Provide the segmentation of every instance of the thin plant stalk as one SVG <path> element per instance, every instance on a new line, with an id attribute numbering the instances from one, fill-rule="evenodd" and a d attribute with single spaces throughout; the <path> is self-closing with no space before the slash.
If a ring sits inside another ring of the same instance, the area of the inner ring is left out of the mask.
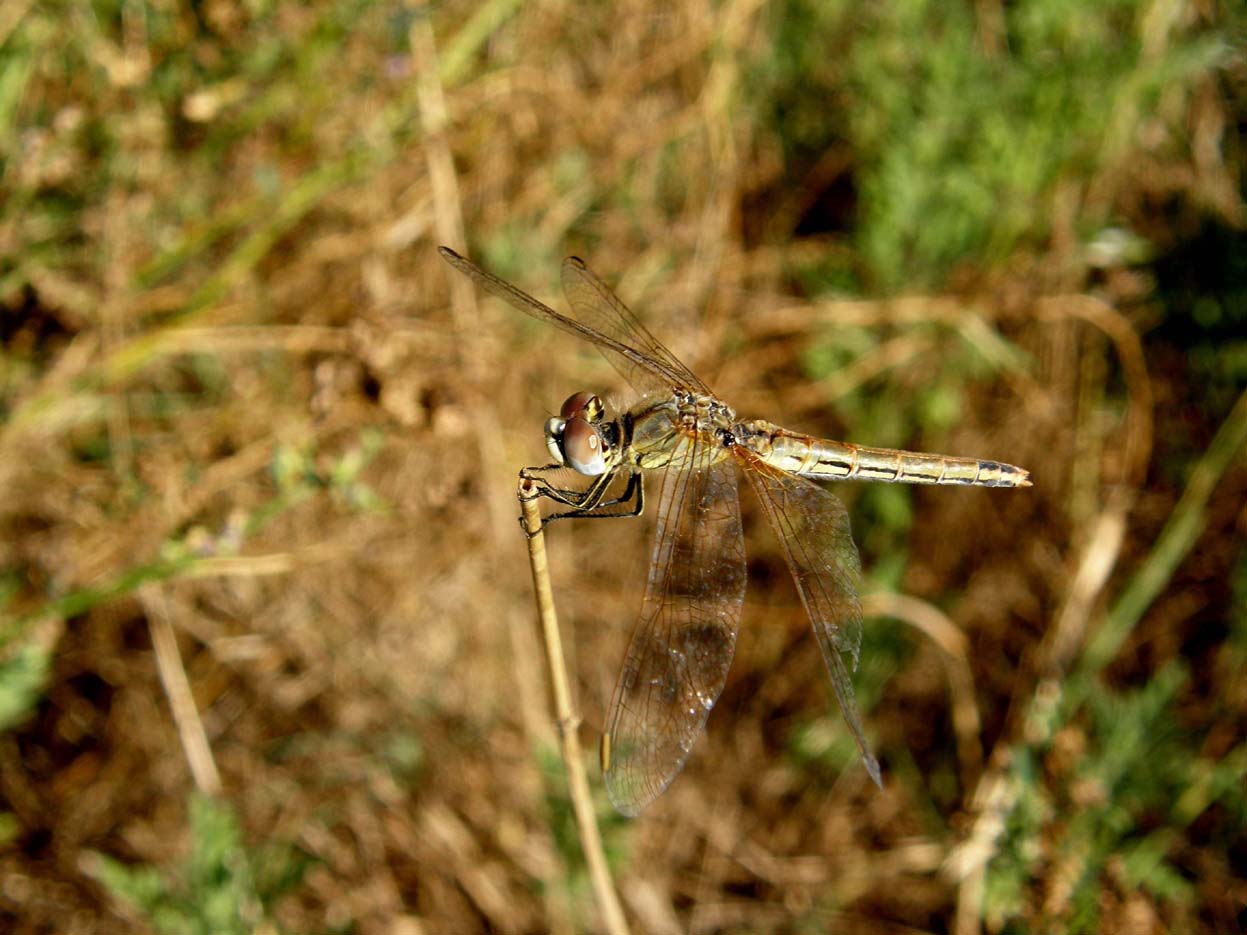
<path id="1" fill-rule="evenodd" d="M 537 491 L 530 481 L 521 478 L 518 490 L 523 526 L 528 536 L 528 550 L 543 643 L 548 661 L 560 748 L 568 780 L 569 792 L 582 848 L 589 871 L 592 886 L 607 931 L 613 935 L 627 935 L 628 927 L 606 861 L 592 801 L 578 734 L 580 719 L 573 706 L 551 586 Z"/>

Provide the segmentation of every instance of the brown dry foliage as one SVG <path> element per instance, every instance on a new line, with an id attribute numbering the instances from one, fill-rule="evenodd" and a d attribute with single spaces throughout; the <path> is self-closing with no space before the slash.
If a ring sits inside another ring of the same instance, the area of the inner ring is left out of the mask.
<path id="1" fill-rule="evenodd" d="M 1045 667 L 1066 665 L 1103 608 L 1104 590 L 1093 593 L 1056 648 L 1055 624 L 1099 521 L 1118 514 L 1126 525 L 1107 580 L 1119 583 L 1145 557 L 1182 490 L 1152 459 L 1182 389 L 1140 351 L 1148 297 L 1130 272 L 1092 276 L 1061 245 L 991 274 L 962 275 L 950 294 L 874 302 L 808 301 L 798 295 L 792 268 L 843 247 L 835 238 L 791 236 L 821 178 L 788 179 L 774 141 L 732 105 L 745 58 L 765 35 L 756 3 L 652 9 L 636 1 L 592 20 L 563 5 L 524 8 L 452 85 L 440 86 L 428 43 L 454 36 L 469 10 L 435 10 L 430 34 L 417 17 L 406 49 L 380 68 L 369 41 L 347 44 L 320 81 L 350 89 L 349 107 L 326 108 L 300 163 L 277 136 L 257 131 L 209 173 L 165 145 L 166 115 L 116 97 L 113 118 L 135 151 L 136 179 L 86 209 L 83 236 L 107 251 L 107 277 L 46 274 L 8 335 L 38 351 L 3 437 L 0 563 L 23 574 L 15 611 L 35 611 L 49 595 L 110 582 L 188 536 L 209 551 L 276 494 L 270 466 L 280 445 L 306 452 L 326 472 L 375 428 L 381 446 L 362 477 L 389 507 L 370 513 L 324 490 L 288 508 L 229 554 L 32 630 L 55 650 L 53 674 L 32 719 L 0 738 L 0 798 L 20 829 L 0 850 L 0 915 L 15 932 L 130 931 L 142 925 L 85 873 L 90 851 L 136 862 L 171 863 L 186 849 L 186 800 L 195 783 L 152 651 L 152 626 L 169 622 L 223 790 L 252 841 L 291 840 L 320 862 L 275 916 L 290 931 L 348 925 L 361 932 L 576 931 L 597 925 L 552 773 L 538 770 L 554 742 L 513 495 L 516 468 L 544 460 L 539 425 L 571 390 L 618 383 L 591 352 L 459 287 L 434 245 L 510 244 L 519 285 L 552 302 L 560 255 L 578 252 L 737 410 L 818 434 L 843 433 L 828 407 L 830 390 L 804 381 L 795 360 L 838 323 L 943 322 L 949 333 L 1003 334 L 1035 362 L 973 385 L 955 430 L 917 444 L 1024 465 L 1036 477 L 1033 491 L 917 491 L 903 592 L 938 602 L 965 638 L 952 638 L 979 719 L 969 735 L 952 721 L 948 662 L 936 642 L 913 630 L 912 652 L 866 720 L 885 761 L 885 789 L 877 792 L 861 769 L 805 770 L 785 751 L 790 727 L 820 717 L 829 701 L 821 662 L 777 553 L 752 504 L 745 503 L 752 574 L 741 643 L 729 685 L 685 773 L 640 821 L 607 823 L 619 888 L 637 931 L 789 931 L 810 917 L 842 933 L 950 930 L 961 890 L 944 862 L 982 810 L 973 795 L 994 751 L 1013 741 Z M 423 82 L 412 129 L 359 180 L 328 186 L 259 255 L 186 316 L 181 315 L 247 229 L 212 245 L 153 288 L 135 284 L 161 245 L 160 200 L 189 185 L 225 213 L 252 198 L 257 173 L 275 168 L 287 186 L 376 128 L 379 113 Z M 549 538 L 586 741 L 596 737 L 639 595 L 647 525 L 561 524 Z M 1184 652 L 1199 602 L 1218 599 L 1244 523 L 1241 461 L 1216 490 L 1195 557 L 1125 645 L 1110 675 L 1127 684 Z M 862 368 L 909 391 L 931 377 L 943 344 L 896 337 Z M 1136 891 L 1105 889 L 1104 931 L 1162 930 L 1157 907 Z M 1230 919 L 1245 890 L 1192 842 L 1209 919 Z M 1158 166 L 1135 165 L 1124 211 L 1183 184 Z M 955 762 L 952 796 L 925 798 L 927 769 Z M 1032 922 L 1060 912 L 1060 881 L 1037 887 Z M 414 738 L 419 763 L 396 769 L 390 749 Z M 231 36 L 231 4 L 213 4 L 219 36 Z M 1188 430 L 1205 442 L 1216 426 L 1197 412 Z M 665 159 L 690 168 L 674 193 Z M 1080 737 L 1075 729 L 1054 748 L 1076 758 Z M 306 29 L 308 13 L 289 10 L 289 30 Z M 628 178 L 627 209 L 607 195 Z M 1190 698 L 1191 719 L 1207 724 L 1203 701 Z M 1225 700 L 1243 725 L 1242 695 Z M 104 438 L 109 457 L 86 454 Z"/>

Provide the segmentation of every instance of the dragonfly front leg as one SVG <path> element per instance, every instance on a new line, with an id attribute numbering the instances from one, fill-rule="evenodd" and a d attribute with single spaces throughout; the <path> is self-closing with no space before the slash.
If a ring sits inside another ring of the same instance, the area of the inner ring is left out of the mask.
<path id="1" fill-rule="evenodd" d="M 555 464 L 540 468 L 525 468 L 520 475 L 538 487 L 536 496 L 545 497 L 572 508 L 565 511 L 552 513 L 542 518 L 542 528 L 552 520 L 568 518 L 631 518 L 641 514 L 644 507 L 644 487 L 639 471 L 630 471 L 625 489 L 620 496 L 606 500 L 606 494 L 618 472 L 614 471 L 601 475 L 584 491 L 572 490 L 555 486 L 539 473 L 564 466 Z M 630 505 L 627 510 L 612 509 L 621 505 Z"/>
<path id="2" fill-rule="evenodd" d="M 560 487 L 552 483 L 545 475 L 552 471 L 562 471 L 566 474 L 566 468 L 563 464 L 554 463 L 539 467 L 527 467 L 520 470 L 520 477 L 534 484 L 537 489 L 535 496 L 545 497 L 563 505 L 571 507 L 573 511 L 591 509 L 603 496 L 614 475 L 609 473 L 596 477 L 589 487 L 584 490 Z"/>
<path id="3" fill-rule="evenodd" d="M 588 507 L 547 515 L 543 520 L 543 525 L 557 519 L 570 518 L 631 518 L 641 515 L 644 507 L 644 486 L 639 472 L 633 472 L 629 476 L 626 488 L 620 496 L 609 500 L 602 499 Z M 632 501 L 630 508 L 625 511 L 613 510 L 609 508 L 627 504 Z"/>

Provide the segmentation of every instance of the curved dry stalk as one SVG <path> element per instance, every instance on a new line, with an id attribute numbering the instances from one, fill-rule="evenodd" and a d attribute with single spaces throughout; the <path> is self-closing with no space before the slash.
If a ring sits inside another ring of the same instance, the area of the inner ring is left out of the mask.
<path id="1" fill-rule="evenodd" d="M 597 824 L 578 736 L 579 717 L 573 709 L 569 682 L 561 644 L 561 637 L 554 605 L 536 490 L 531 482 L 521 477 L 517 494 L 521 505 L 523 525 L 528 537 L 528 550 L 544 646 L 549 667 L 561 754 L 568 779 L 569 791 L 581 843 L 595 896 L 601 910 L 606 930 L 613 935 L 627 935 L 628 927 L 608 869 Z"/>
<path id="2" fill-rule="evenodd" d="M 892 617 L 913 627 L 926 635 L 940 650 L 947 674 L 951 701 L 951 718 L 956 740 L 961 779 L 966 788 L 971 788 L 977 783 L 982 771 L 981 719 L 975 696 L 973 676 L 969 663 L 968 642 L 963 632 L 951 619 L 932 604 L 913 596 L 879 591 L 864 595 L 862 601 L 863 615 Z"/>

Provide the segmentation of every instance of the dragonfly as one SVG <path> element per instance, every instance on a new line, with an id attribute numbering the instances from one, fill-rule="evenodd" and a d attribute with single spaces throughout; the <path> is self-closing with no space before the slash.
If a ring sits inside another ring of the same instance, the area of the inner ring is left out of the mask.
<path id="1" fill-rule="evenodd" d="M 882 789 L 880 767 L 867 742 L 849 674 L 859 663 L 863 614 L 858 593 L 861 567 L 846 508 L 836 496 L 815 481 L 842 480 L 1016 488 L 1032 486 L 1028 470 L 1000 462 L 863 446 L 812 437 L 760 420 L 744 420 L 648 331 L 639 318 L 577 257 L 567 257 L 562 265 L 562 285 L 574 317 L 565 316 L 443 245 L 438 252 L 455 269 L 523 313 L 595 345 L 640 396 L 629 410 L 612 415 L 599 395 L 588 391 L 572 394 L 544 427 L 552 463 L 520 471 L 552 506 L 541 525 L 564 518 L 614 518 L 639 516 L 644 508 L 646 476 L 661 475 L 655 535 L 641 607 L 606 717 L 600 756 L 606 790 L 617 811 L 633 817 L 664 792 L 683 767 L 726 683 L 737 640 L 746 587 L 746 564 L 737 477 L 744 475 L 769 520 L 811 623 L 841 711 L 870 778 Z M 567 476 L 587 478 L 569 486 Z"/>

